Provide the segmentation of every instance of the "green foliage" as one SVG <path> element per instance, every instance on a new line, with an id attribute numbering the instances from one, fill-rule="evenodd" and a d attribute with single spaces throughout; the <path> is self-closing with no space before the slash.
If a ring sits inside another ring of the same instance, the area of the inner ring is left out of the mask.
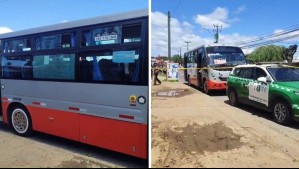
<path id="1" fill-rule="evenodd" d="M 260 47 L 258 48 L 247 57 L 247 59 L 250 63 L 263 62 L 268 62 L 283 61 L 284 59 L 283 50 L 284 52 L 285 47 L 281 46 L 269 45 L 271 46 L 266 46 Z"/>
<path id="2" fill-rule="evenodd" d="M 174 55 L 172 58 L 172 60 L 174 63 L 178 63 L 182 62 L 183 59 L 178 55 Z"/>

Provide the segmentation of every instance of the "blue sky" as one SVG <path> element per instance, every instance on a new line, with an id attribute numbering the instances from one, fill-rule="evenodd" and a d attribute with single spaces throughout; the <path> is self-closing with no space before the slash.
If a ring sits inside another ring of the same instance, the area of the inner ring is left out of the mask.
<path id="1" fill-rule="evenodd" d="M 140 9 L 144 9 L 148 8 L 148 0 L 0 0 L 0 33 L 10 30 L 16 31 L 36 27 L 54 24 L 63 22 L 98 16 L 105 15 L 134 10 Z"/>
<path id="2" fill-rule="evenodd" d="M 283 31 L 292 26 L 299 28 L 299 19 L 297 19 L 299 15 L 299 1 L 295 0 L 181 0 L 152 0 L 152 55 L 167 55 L 167 29 L 165 28 L 167 11 L 171 11 L 172 21 L 172 53 L 177 54 L 181 45 L 182 51 L 186 52 L 186 43 L 183 41 L 192 41 L 189 45 L 189 49 L 206 43 L 213 43 L 213 38 L 212 34 L 213 28 L 213 23 L 216 24 L 222 25 L 222 30 L 220 33 L 220 43 L 231 44 L 238 44 L 238 42 L 248 40 L 259 37 L 259 36 Z M 295 38 L 284 42 L 277 43 L 275 44 L 287 46 L 299 42 L 299 38 Z M 253 48 L 249 48 L 244 51 L 248 54 L 255 49 Z M 292 32 L 292 35 L 297 35 L 299 32 Z"/>

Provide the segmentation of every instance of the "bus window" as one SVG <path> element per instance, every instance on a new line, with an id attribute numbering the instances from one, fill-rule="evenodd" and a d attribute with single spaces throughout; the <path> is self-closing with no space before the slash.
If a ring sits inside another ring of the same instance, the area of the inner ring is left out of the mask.
<path id="1" fill-rule="evenodd" d="M 62 54 L 60 55 L 39 55 L 33 56 L 33 78 L 36 79 L 41 79 L 62 80 L 75 80 L 75 54 Z"/>
<path id="2" fill-rule="evenodd" d="M 2 57 L 2 76 L 3 78 L 14 79 L 31 79 L 32 77 L 32 57 L 30 56 L 4 56 L 6 57 Z"/>
<path id="3" fill-rule="evenodd" d="M 11 53 L 18 52 L 31 51 L 31 43 L 30 39 L 21 39 L 19 40 L 14 40 L 8 41 L 4 41 L 3 49 L 3 53 Z"/>
<path id="4" fill-rule="evenodd" d="M 61 34 L 46 36 L 40 36 L 36 38 L 36 50 L 54 49 L 67 48 L 71 48 L 75 47 L 75 33 L 69 33 L 67 34 Z"/>
<path id="5" fill-rule="evenodd" d="M 123 26 L 122 31 L 122 43 L 131 43 L 140 42 L 141 40 L 141 24 L 136 24 L 134 25 L 127 25 Z"/>
<path id="6" fill-rule="evenodd" d="M 125 51 L 104 51 L 93 54 L 82 54 L 79 59 L 80 65 L 80 77 L 81 81 L 86 82 L 100 82 L 109 83 L 124 84 L 139 83 L 141 79 L 140 77 L 140 73 L 141 59 L 139 55 L 139 50 L 127 50 Z"/>

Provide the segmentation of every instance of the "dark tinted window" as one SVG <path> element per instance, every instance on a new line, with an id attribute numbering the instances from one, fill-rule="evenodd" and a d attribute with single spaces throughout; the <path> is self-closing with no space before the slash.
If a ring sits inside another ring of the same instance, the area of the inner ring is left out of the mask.
<path id="1" fill-rule="evenodd" d="M 253 75 L 255 68 L 241 68 L 241 69 L 238 75 L 239 77 L 249 79 L 253 79 Z"/>
<path id="2" fill-rule="evenodd" d="M 116 26 L 114 27 L 102 28 L 91 30 L 87 30 L 82 32 L 81 41 L 81 46 L 93 46 L 111 44 L 119 44 L 121 41 L 121 28 L 120 26 Z"/>
<path id="3" fill-rule="evenodd" d="M 81 54 L 79 58 L 80 70 L 80 80 L 84 82 L 100 82 L 109 83 L 124 84 L 137 83 L 141 82 L 141 74 L 142 58 L 140 57 L 139 50 L 133 49 L 127 50 L 103 51 L 90 54 Z"/>
<path id="4" fill-rule="evenodd" d="M 20 52 L 31 51 L 31 43 L 30 39 L 21 39 L 19 40 L 14 40 L 8 41 L 4 41 L 3 49 L 3 53 L 9 53 Z"/>
<path id="5" fill-rule="evenodd" d="M 26 56 L 26 55 L 24 56 L 6 56 L 2 57 L 2 76 L 3 78 L 16 79 L 31 79 L 32 77 L 32 57 L 30 56 Z"/>
<path id="6" fill-rule="evenodd" d="M 233 73 L 234 74 L 237 76 L 239 76 L 240 72 L 241 72 L 241 68 L 236 68 Z"/>
<path id="7" fill-rule="evenodd" d="M 260 68 L 256 68 L 254 74 L 253 78 L 256 80 L 261 77 L 267 77 L 267 75 L 265 71 Z"/>
<path id="8" fill-rule="evenodd" d="M 141 40 L 141 24 L 136 24 L 132 25 L 126 25 L 122 27 L 122 43 L 131 43 L 140 42 Z"/>
<path id="9" fill-rule="evenodd" d="M 81 45 L 82 47 L 87 46 L 94 46 L 111 44 L 130 43 L 136 43 L 141 41 L 141 24 L 134 24 L 132 25 L 128 25 L 118 26 L 103 28 L 96 29 L 83 31 L 81 37 Z"/>
<path id="10" fill-rule="evenodd" d="M 75 47 L 75 33 L 69 33 L 67 34 L 60 34 L 48 36 L 41 36 L 36 38 L 36 50 L 54 49 L 65 48 L 70 48 Z"/>
<path id="11" fill-rule="evenodd" d="M 272 76 L 276 81 L 286 82 L 291 81 L 299 81 L 299 68 L 291 67 L 269 67 L 267 69 Z"/>

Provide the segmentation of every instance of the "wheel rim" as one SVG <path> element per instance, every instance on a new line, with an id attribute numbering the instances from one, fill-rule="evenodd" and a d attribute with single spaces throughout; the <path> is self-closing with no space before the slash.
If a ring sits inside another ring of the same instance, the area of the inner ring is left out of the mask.
<path id="1" fill-rule="evenodd" d="M 14 128 L 18 133 L 23 134 L 28 130 L 28 118 L 26 114 L 23 110 L 19 109 L 15 109 L 12 114 L 12 124 Z"/>
<path id="2" fill-rule="evenodd" d="M 274 108 L 274 112 L 275 116 L 278 121 L 283 121 L 287 116 L 288 111 L 287 107 L 283 104 L 281 103 L 277 103 L 279 104 L 276 104 Z"/>
<path id="3" fill-rule="evenodd" d="M 236 101 L 236 97 L 234 92 L 231 92 L 230 95 L 230 101 L 231 105 L 235 105 Z"/>

